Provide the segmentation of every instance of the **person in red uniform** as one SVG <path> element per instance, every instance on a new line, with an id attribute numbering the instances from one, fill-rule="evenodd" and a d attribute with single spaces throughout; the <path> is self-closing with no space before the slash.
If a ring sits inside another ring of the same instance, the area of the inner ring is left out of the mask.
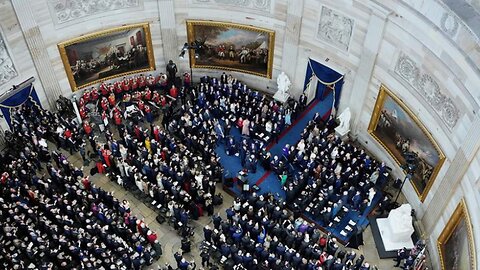
<path id="1" fill-rule="evenodd" d="M 83 120 L 83 128 L 86 135 L 87 133 L 87 136 L 89 136 L 94 133 L 91 132 L 93 132 L 92 128 L 89 123 L 89 122 L 85 120 L 84 122 Z"/>
<path id="2" fill-rule="evenodd" d="M 155 77 L 151 75 L 153 74 L 149 74 L 149 76 L 147 76 L 146 81 L 146 83 L 148 87 L 153 89 L 155 82 Z"/>
<path id="3" fill-rule="evenodd" d="M 158 141 L 156 142 L 160 141 L 160 130 L 158 126 L 155 126 L 153 129 L 153 135 L 155 139 L 155 141 Z"/>
<path id="4" fill-rule="evenodd" d="M 105 165 L 109 168 L 111 167 L 111 154 L 112 154 L 110 150 L 106 149 L 102 149 L 102 155 L 105 161 Z"/>
<path id="5" fill-rule="evenodd" d="M 104 96 L 107 96 L 111 93 L 115 93 L 115 87 L 111 82 L 108 87 L 108 93 Z"/>
<path id="6" fill-rule="evenodd" d="M 124 93 L 125 91 L 125 93 L 129 91 L 130 91 L 130 86 L 131 88 L 130 82 L 132 82 L 128 79 L 124 77 L 123 81 L 122 82 L 122 88 Z"/>
<path id="7" fill-rule="evenodd" d="M 138 80 L 138 85 L 140 89 L 144 89 L 146 85 L 146 79 L 144 75 L 142 74 L 140 74 L 140 76 Z"/>
<path id="8" fill-rule="evenodd" d="M 145 107 L 145 104 L 143 100 L 140 100 L 138 103 L 138 107 L 140 111 L 144 111 Z"/>
<path id="9" fill-rule="evenodd" d="M 85 106 L 81 106 L 79 109 L 79 112 L 81 119 L 85 119 L 87 116 L 87 110 Z"/>
<path id="10" fill-rule="evenodd" d="M 68 139 L 72 137 L 72 132 L 67 128 L 64 132 L 64 136 L 67 140 Z"/>
<path id="11" fill-rule="evenodd" d="M 160 99 L 161 106 L 164 107 L 166 106 L 167 102 L 166 98 L 163 94 Z"/>
<path id="12" fill-rule="evenodd" d="M 147 233 L 147 238 L 149 242 L 149 243 L 153 245 L 155 241 L 156 239 L 157 241 L 157 234 L 150 230 L 148 230 Z"/>
<path id="13" fill-rule="evenodd" d="M 134 128 L 135 137 L 137 140 L 141 140 L 142 139 L 141 137 L 142 133 L 141 128 L 137 125 L 135 125 Z"/>
<path id="14" fill-rule="evenodd" d="M 83 107 L 86 103 L 84 98 L 82 97 L 80 97 L 79 102 L 79 107 Z"/>
<path id="15" fill-rule="evenodd" d="M 104 111 L 108 110 L 109 102 L 107 98 L 106 97 L 102 97 L 102 99 L 100 103 L 102 108 Z"/>
<path id="16" fill-rule="evenodd" d="M 160 96 L 158 92 L 157 91 L 153 91 L 152 97 L 151 99 L 154 103 L 158 105 L 160 101 Z"/>
<path id="17" fill-rule="evenodd" d="M 99 93 L 97 88 L 96 87 L 92 87 L 90 93 L 91 91 L 91 101 L 95 102 L 97 101 L 99 97 Z"/>
<path id="18" fill-rule="evenodd" d="M 83 97 L 84 102 L 87 103 L 90 101 L 90 92 L 87 88 L 83 93 L 82 97 Z"/>
<path id="19" fill-rule="evenodd" d="M 115 89 L 115 97 L 120 98 L 121 98 L 123 91 L 123 87 L 121 82 L 116 82 L 116 85 L 114 91 Z"/>
<path id="20" fill-rule="evenodd" d="M 85 189 L 86 190 L 90 190 L 91 186 L 90 179 L 89 181 L 89 176 L 85 176 L 87 177 L 83 177 L 81 181 Z"/>
<path id="21" fill-rule="evenodd" d="M 138 76 L 133 76 L 135 77 L 131 78 L 132 82 L 131 83 L 131 87 L 132 91 L 137 91 L 138 87 Z"/>
<path id="22" fill-rule="evenodd" d="M 104 82 L 102 82 L 100 86 L 100 91 L 102 96 L 106 96 L 108 93 L 108 85 Z"/>
<path id="23" fill-rule="evenodd" d="M 190 88 L 191 82 L 191 78 L 189 73 L 187 71 L 185 74 L 184 72 L 183 79 L 184 79 L 183 82 L 185 88 L 188 89 Z"/>
<path id="24" fill-rule="evenodd" d="M 170 96 L 176 99 L 178 96 L 178 89 L 174 86 L 176 85 L 172 84 L 172 87 L 171 87 L 169 92 Z"/>
<path id="25" fill-rule="evenodd" d="M 122 123 L 122 117 L 121 112 L 117 111 L 115 111 L 113 115 L 114 121 L 117 126 L 120 126 Z"/>
<path id="26" fill-rule="evenodd" d="M 114 93 L 111 93 L 108 98 L 108 103 L 109 101 L 110 106 L 113 106 L 111 107 L 115 106 L 115 99 L 116 101 L 115 97 L 116 97 Z"/>
<path id="27" fill-rule="evenodd" d="M 151 99 L 151 95 L 152 93 L 149 87 L 148 86 L 145 88 L 144 95 L 143 99 L 147 101 L 150 101 Z"/>

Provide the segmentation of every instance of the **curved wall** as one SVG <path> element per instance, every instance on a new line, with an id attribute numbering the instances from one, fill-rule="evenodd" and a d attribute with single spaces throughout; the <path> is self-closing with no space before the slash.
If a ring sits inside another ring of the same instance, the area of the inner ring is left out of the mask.
<path id="1" fill-rule="evenodd" d="M 480 184 L 480 120 L 479 116 L 480 96 L 477 88 L 480 83 L 480 49 L 478 37 L 452 12 L 441 2 L 434 0 L 370 0 L 366 1 L 354 0 L 257 0 L 245 1 L 209 0 L 118 0 L 119 5 L 98 6 L 97 1 L 84 1 L 84 6 L 71 6 L 72 0 L 59 1 L 41 0 L 35 1 L 15 0 L 12 5 L 10 1 L 0 1 L 0 25 L 17 71 L 19 75 L 0 86 L 2 92 L 10 85 L 18 83 L 31 76 L 38 78 L 35 84 L 42 103 L 46 104 L 59 94 L 70 95 L 69 85 L 56 43 L 84 34 L 129 23 L 150 22 L 157 73 L 164 70 L 165 62 L 172 59 L 177 63 L 181 72 L 189 71 L 188 61 L 178 59 L 179 50 L 186 40 L 185 19 L 197 19 L 233 22 L 267 28 L 276 31 L 273 71 L 273 80 L 235 72 L 237 77 L 255 88 L 273 93 L 276 87 L 275 78 L 284 70 L 292 80 L 291 94 L 298 98 L 303 86 L 308 57 L 327 65 L 346 76 L 339 111 L 347 107 L 352 109 L 352 136 L 392 167 L 394 177 L 404 178 L 403 174 L 394 161 L 367 132 L 368 126 L 380 85 L 384 84 L 403 100 L 430 132 L 446 155 L 446 160 L 423 203 L 418 198 L 410 183 L 406 184 L 403 191 L 421 219 L 423 236 L 429 239 L 429 248 L 435 270 L 440 267 L 436 241 L 459 201 L 465 197 L 473 224 L 479 224 Z M 217 75 L 222 71 L 194 69 L 194 77 L 207 74 Z M 480 228 L 474 225 L 475 247 L 480 247 Z"/>

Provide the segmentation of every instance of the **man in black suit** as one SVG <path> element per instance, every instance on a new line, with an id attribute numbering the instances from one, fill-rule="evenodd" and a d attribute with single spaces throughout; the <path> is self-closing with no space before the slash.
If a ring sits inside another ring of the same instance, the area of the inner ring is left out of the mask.
<path id="1" fill-rule="evenodd" d="M 166 67 L 166 69 L 169 75 L 168 79 L 169 79 L 171 85 L 175 84 L 176 73 L 178 72 L 178 69 L 176 65 L 173 61 L 174 60 L 169 60 L 169 62 Z"/>

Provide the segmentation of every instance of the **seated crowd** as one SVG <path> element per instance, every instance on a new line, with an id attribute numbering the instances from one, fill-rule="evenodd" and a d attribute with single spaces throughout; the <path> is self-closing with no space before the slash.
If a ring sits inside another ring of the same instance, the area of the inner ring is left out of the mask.
<path id="1" fill-rule="evenodd" d="M 210 247 L 211 252 L 202 254 L 202 266 L 211 265 L 210 258 L 212 257 L 223 265 L 224 269 L 246 269 L 250 270 L 257 269 L 327 269 L 332 270 L 349 269 L 364 270 L 371 269 L 369 263 L 365 261 L 363 255 L 357 256 L 354 251 L 348 252 L 337 244 L 335 238 L 323 234 L 314 226 L 297 215 L 289 211 L 285 202 L 278 200 L 271 194 L 258 195 L 254 193 L 244 198 L 236 198 L 232 206 L 226 210 L 227 218 L 223 220 L 218 214 L 213 217 L 213 228 L 206 226 L 204 230 L 205 245 Z"/>
<path id="2" fill-rule="evenodd" d="M 120 202 L 109 193 L 95 186 L 83 173 L 82 168 L 74 167 L 62 153 L 54 151 L 49 153 L 47 140 L 58 137 L 57 129 L 61 126 L 72 133 L 67 136 L 67 141 L 78 147 L 80 135 L 67 119 L 36 107 L 22 106 L 12 112 L 12 129 L 16 134 L 14 145 L 10 143 L 8 152 L 1 158 L 1 168 L 3 172 L 0 181 L 0 221 L 2 228 L 0 235 L 1 249 L 0 264 L 7 269 L 141 269 L 142 265 L 150 264 L 161 255 L 162 249 L 155 233 L 148 228 L 144 221 L 130 214 L 128 202 Z M 48 163 L 44 168 L 42 162 Z"/>

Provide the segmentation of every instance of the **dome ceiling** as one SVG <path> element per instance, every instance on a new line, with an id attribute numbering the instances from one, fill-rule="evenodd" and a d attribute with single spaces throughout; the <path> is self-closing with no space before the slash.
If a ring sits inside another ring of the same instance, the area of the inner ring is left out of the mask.
<path id="1" fill-rule="evenodd" d="M 452 11 L 456 13 L 457 16 L 461 18 L 464 22 L 479 39 L 480 37 L 480 0 L 442 0 L 442 2 L 448 6 Z"/>

